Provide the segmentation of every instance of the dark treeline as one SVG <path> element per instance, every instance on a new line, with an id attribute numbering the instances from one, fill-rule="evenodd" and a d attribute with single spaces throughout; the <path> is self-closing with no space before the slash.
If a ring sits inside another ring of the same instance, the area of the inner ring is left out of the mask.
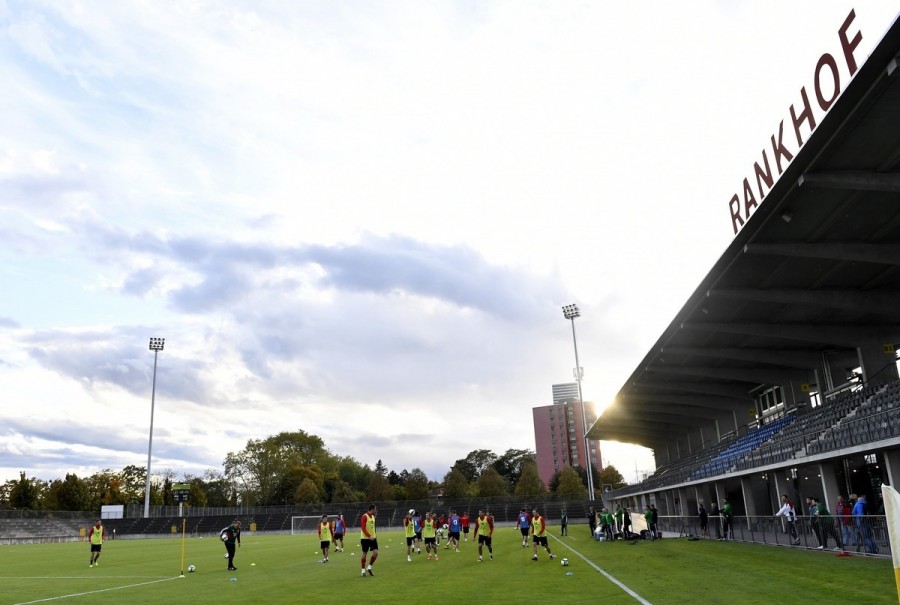
<path id="1" fill-rule="evenodd" d="M 488 450 L 475 450 L 453 464 L 440 483 L 431 481 L 419 467 L 398 472 L 389 469 L 379 460 L 371 467 L 352 458 L 331 453 L 320 438 L 300 430 L 295 432 L 285 432 L 259 440 L 249 440 L 243 450 L 227 453 L 222 470 L 209 469 L 201 476 L 183 475 L 177 478 L 174 471 L 167 470 L 152 478 L 150 500 L 152 505 L 174 505 L 173 483 L 190 483 L 189 503 L 194 506 L 252 506 L 427 499 L 439 489 L 446 498 L 534 495 L 550 493 L 577 496 L 586 494 L 586 471 L 579 467 L 565 467 L 555 474 L 548 486 L 538 476 L 533 450 L 511 449 L 500 455 Z M 129 465 L 120 471 L 106 469 L 84 478 L 71 474 L 49 481 L 27 477 L 23 471 L 18 480 L 9 480 L 0 487 L 0 508 L 72 511 L 97 511 L 102 505 L 139 504 L 145 501 L 146 467 Z M 614 488 L 626 485 L 622 476 L 613 466 L 607 466 L 601 475 L 594 475 L 595 485 L 609 485 Z"/>

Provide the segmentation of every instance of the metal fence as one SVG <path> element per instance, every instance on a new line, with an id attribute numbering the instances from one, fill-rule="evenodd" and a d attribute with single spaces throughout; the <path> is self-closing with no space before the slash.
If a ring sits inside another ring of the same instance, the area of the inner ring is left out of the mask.
<path id="1" fill-rule="evenodd" d="M 891 551 L 885 516 L 870 515 L 862 517 L 831 517 L 823 519 L 799 517 L 792 523 L 781 517 L 767 516 L 763 517 L 733 516 L 729 527 L 723 518 L 710 516 L 705 535 L 701 528 L 699 519 L 693 517 L 659 516 L 659 529 L 671 535 L 715 539 L 726 539 L 726 531 L 730 528 L 727 539 L 739 541 L 796 548 L 834 550 L 873 556 L 891 557 Z"/>

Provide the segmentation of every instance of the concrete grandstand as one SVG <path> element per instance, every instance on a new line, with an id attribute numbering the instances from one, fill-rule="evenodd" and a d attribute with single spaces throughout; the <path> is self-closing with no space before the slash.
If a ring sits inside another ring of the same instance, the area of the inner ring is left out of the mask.
<path id="1" fill-rule="evenodd" d="M 701 501 L 708 508 L 728 497 L 738 516 L 769 518 L 780 507 L 780 494 L 789 494 L 801 516 L 803 498 L 816 495 L 833 508 L 838 495 L 867 494 L 873 515 L 879 509 L 880 485 L 900 482 L 900 386 L 896 351 L 900 337 L 900 20 L 893 23 L 868 58 L 853 58 L 853 12 L 840 32 L 844 56 L 824 54 L 816 67 L 816 83 L 798 94 L 789 116 L 778 128 L 729 206 L 735 238 L 619 390 L 616 399 L 591 428 L 587 437 L 641 445 L 653 449 L 658 470 L 643 482 L 604 494 L 605 505 L 619 503 L 637 511 L 653 501 L 663 515 L 695 518 Z M 841 65 L 852 77 L 840 94 L 819 81 L 819 76 Z"/>

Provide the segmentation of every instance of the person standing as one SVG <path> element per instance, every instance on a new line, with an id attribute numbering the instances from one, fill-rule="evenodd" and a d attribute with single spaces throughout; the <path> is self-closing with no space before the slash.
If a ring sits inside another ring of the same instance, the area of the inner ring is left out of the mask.
<path id="1" fill-rule="evenodd" d="M 517 517 L 516 529 L 520 531 L 522 538 L 522 546 L 526 549 L 528 545 L 527 543 L 530 532 L 530 527 L 531 517 L 525 508 L 522 508 Z"/>
<path id="2" fill-rule="evenodd" d="M 473 539 L 477 539 L 478 543 L 479 562 L 483 561 L 483 547 L 486 546 L 489 552 L 490 559 L 493 560 L 492 543 L 492 534 L 494 530 L 493 518 L 485 513 L 483 510 L 479 510 L 479 514 L 475 521 L 475 527 L 473 535 Z"/>
<path id="3" fill-rule="evenodd" d="M 95 564 L 99 566 L 99 561 L 105 530 L 100 519 L 90 529 L 88 535 L 88 540 L 90 543 L 90 550 L 91 554 L 90 559 L 90 567 L 93 567 Z"/>
<path id="4" fill-rule="evenodd" d="M 853 519 L 854 519 L 860 540 L 864 545 L 867 554 L 877 554 L 878 550 L 869 521 L 867 518 L 868 512 L 866 494 L 860 494 L 854 506 L 852 512 Z"/>
<path id="5" fill-rule="evenodd" d="M 852 503 L 846 501 L 843 497 L 839 495 L 836 502 L 835 513 L 835 519 L 839 526 L 842 542 L 845 547 L 856 545 L 854 523 L 852 515 Z M 855 499 L 855 495 L 851 495 L 850 500 Z"/>
<path id="6" fill-rule="evenodd" d="M 332 539 L 332 525 L 328 520 L 327 515 L 323 514 L 320 522 L 318 526 L 318 534 L 320 542 L 320 546 L 323 556 L 323 564 L 328 562 L 329 551 Z"/>
<path id="7" fill-rule="evenodd" d="M 470 516 L 467 510 L 461 517 L 461 521 L 464 539 L 467 543 L 469 533 L 470 525 Z"/>
<path id="8" fill-rule="evenodd" d="M 714 524 L 716 531 L 717 536 L 717 540 L 721 540 L 721 512 L 718 506 L 717 502 L 713 502 L 711 511 L 709 516 L 716 517 Z"/>
<path id="9" fill-rule="evenodd" d="M 224 544 L 227 552 L 228 564 L 228 571 L 234 571 L 238 569 L 233 565 L 234 561 L 236 545 L 240 546 L 241 520 L 235 520 L 220 532 L 220 537 Z"/>
<path id="10" fill-rule="evenodd" d="M 723 534 L 722 540 L 734 539 L 732 526 L 733 508 L 727 497 L 722 499 L 724 503 L 720 512 L 722 520 Z"/>
<path id="11" fill-rule="evenodd" d="M 592 506 L 589 510 L 588 514 L 588 518 L 590 533 L 592 538 L 596 537 L 595 536 L 595 530 L 597 525 L 597 521 L 596 514 L 594 507 Z"/>
<path id="12" fill-rule="evenodd" d="M 344 545 L 343 541 L 347 526 L 342 514 L 343 513 L 337 515 L 332 527 L 334 547 L 335 552 L 343 552 Z"/>
<path id="13" fill-rule="evenodd" d="M 567 530 L 568 520 L 566 511 L 563 508 L 560 519 L 561 527 L 561 536 L 567 536 Z"/>
<path id="14" fill-rule="evenodd" d="M 461 523 L 461 519 L 457 514 L 455 510 L 451 510 L 448 521 L 449 529 L 449 536 L 448 547 L 454 547 L 455 552 L 459 552 L 459 541 L 462 527 Z"/>
<path id="15" fill-rule="evenodd" d="M 652 540 L 656 538 L 656 534 L 653 525 L 653 515 L 651 505 L 647 504 L 645 507 L 644 517 L 649 537 Z"/>
<path id="16" fill-rule="evenodd" d="M 426 512 L 426 518 L 422 525 L 423 542 L 424 540 L 428 560 L 438 560 L 438 550 L 436 538 L 438 526 L 438 522 L 433 512 Z"/>
<path id="17" fill-rule="evenodd" d="M 623 512 L 623 537 L 630 539 L 630 534 L 632 534 L 632 526 L 631 513 L 630 508 L 626 507 Z"/>
<path id="18" fill-rule="evenodd" d="M 824 550 L 828 545 L 828 540 L 829 536 L 835 540 L 836 546 L 834 550 L 842 550 L 842 545 L 840 535 L 834 526 L 833 519 L 825 504 L 814 496 L 813 501 L 816 507 L 815 513 L 820 536 L 820 543 L 819 550 Z"/>
<path id="19" fill-rule="evenodd" d="M 531 517 L 531 533 L 533 540 L 533 553 L 532 560 L 537 561 L 538 546 L 543 546 L 547 552 L 551 560 L 555 558 L 551 551 L 546 534 L 546 520 L 540 515 L 539 511 L 535 507 Z"/>
<path id="20" fill-rule="evenodd" d="M 708 514 L 703 503 L 700 501 L 698 511 L 698 516 L 700 528 L 700 533 L 703 538 L 709 539 L 708 522 Z"/>
<path id="21" fill-rule="evenodd" d="M 413 512 L 413 523 L 415 535 L 414 542 L 415 551 L 417 554 L 421 554 L 422 533 L 423 524 L 423 520 L 419 511 L 415 510 Z"/>
<path id="22" fill-rule="evenodd" d="M 360 541 L 360 545 L 362 550 L 361 565 L 361 576 L 369 575 L 374 577 L 373 565 L 378 555 L 378 547 L 376 533 L 376 518 L 377 508 L 375 504 L 370 504 L 367 512 L 362 515 L 360 525 L 361 530 Z M 366 558 L 370 551 L 371 555 L 367 566 L 366 562 Z"/>
<path id="23" fill-rule="evenodd" d="M 615 524 L 615 533 L 624 533 L 623 518 L 624 512 L 620 504 L 617 504 L 616 508 L 614 512 Z"/>
<path id="24" fill-rule="evenodd" d="M 413 518 L 415 511 L 411 508 L 403 520 L 404 529 L 406 541 L 407 555 L 407 561 L 412 562 L 411 555 L 414 551 L 415 535 L 415 524 Z"/>
<path id="25" fill-rule="evenodd" d="M 796 527 L 796 513 L 794 507 L 787 494 L 782 494 L 782 505 L 778 512 L 776 512 L 775 517 L 783 516 L 786 524 L 785 528 L 795 546 L 799 544 L 799 538 Z"/>

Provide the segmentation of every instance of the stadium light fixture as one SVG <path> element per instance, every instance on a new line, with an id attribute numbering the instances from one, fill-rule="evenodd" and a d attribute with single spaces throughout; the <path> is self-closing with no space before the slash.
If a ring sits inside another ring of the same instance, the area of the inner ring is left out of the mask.
<path id="1" fill-rule="evenodd" d="M 165 338 L 150 338 L 149 345 L 149 350 L 154 351 L 154 362 L 152 378 L 151 403 L 151 410 L 149 440 L 148 451 L 148 459 L 146 473 L 144 512 L 144 518 L 149 518 L 150 496 L 151 466 L 152 451 L 153 429 L 155 402 L 155 390 L 156 376 L 158 353 L 164 349 Z"/>
<path id="2" fill-rule="evenodd" d="M 561 307 L 565 318 L 571 321 L 576 365 L 574 372 L 578 388 L 578 395 L 581 408 L 585 455 L 588 486 L 588 491 L 589 499 L 592 503 L 594 499 L 594 488 L 592 472 L 592 464 L 590 447 L 590 443 L 587 437 L 586 415 L 582 392 L 582 387 L 581 383 L 583 376 L 583 370 L 579 363 L 575 326 L 574 322 L 575 318 L 580 317 L 580 311 L 575 303 Z"/>

